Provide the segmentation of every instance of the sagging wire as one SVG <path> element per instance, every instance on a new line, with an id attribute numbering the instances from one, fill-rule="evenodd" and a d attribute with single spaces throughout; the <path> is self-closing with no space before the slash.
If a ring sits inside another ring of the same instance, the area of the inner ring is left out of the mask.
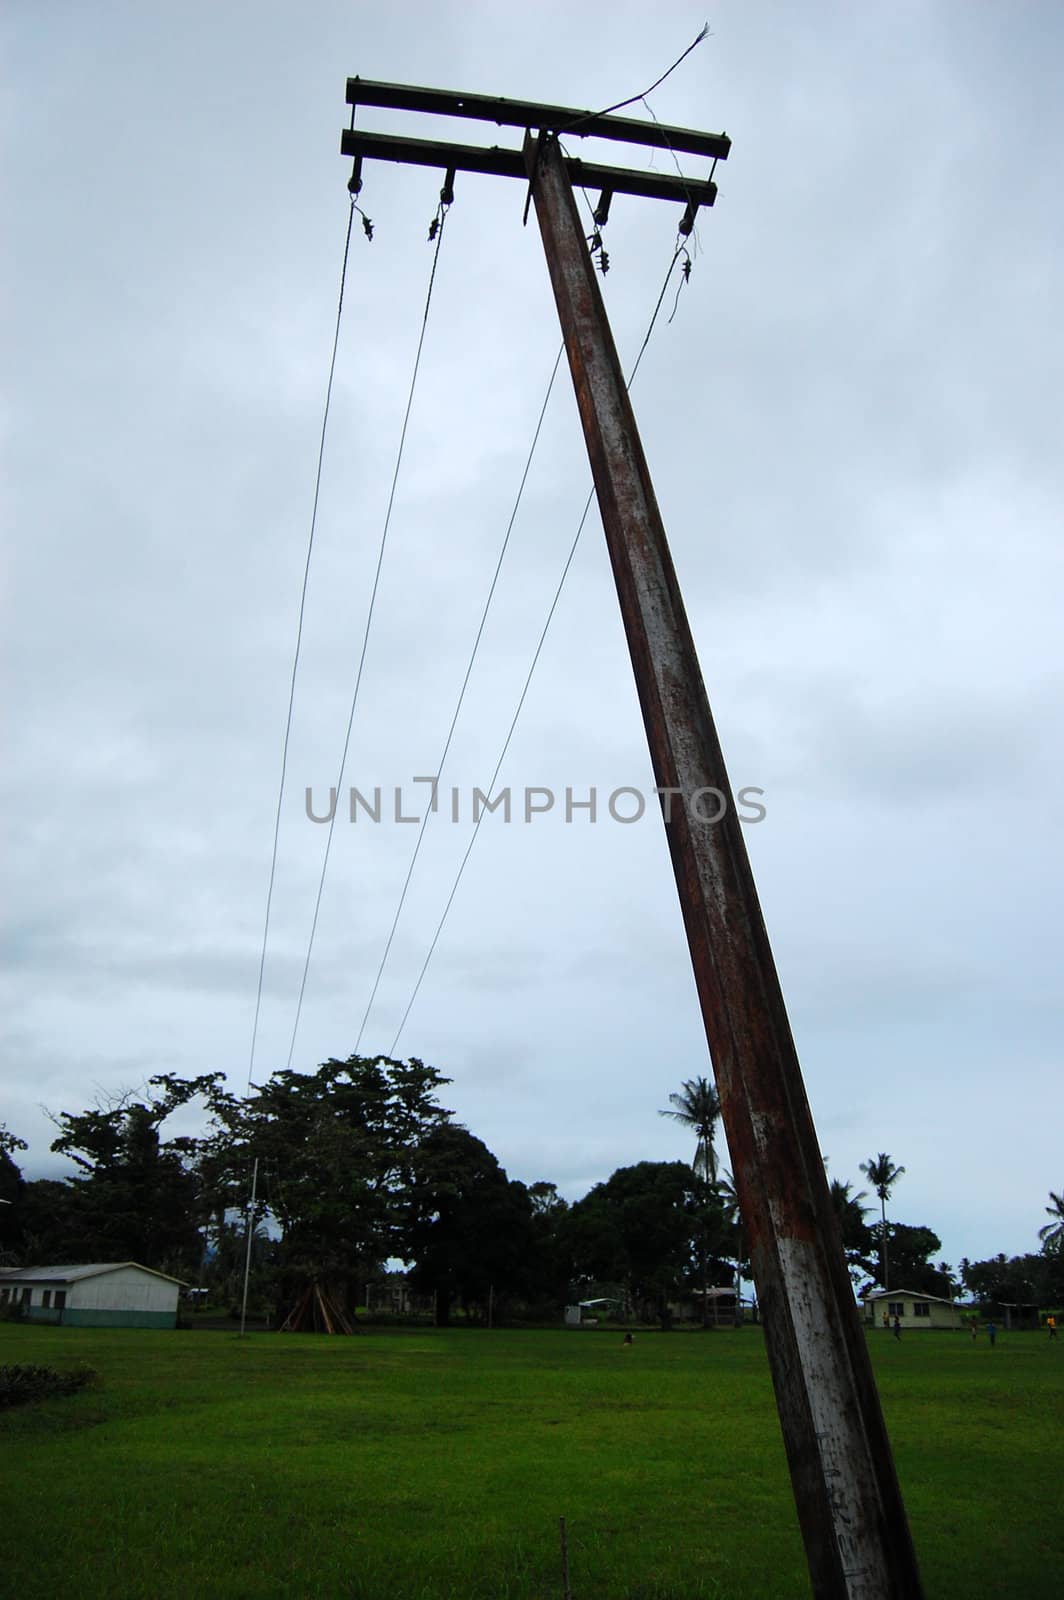
<path id="1" fill-rule="evenodd" d="M 430 240 L 435 245 L 419 335 L 378 553 L 335 789 L 337 797 L 341 793 L 353 726 L 365 664 L 385 553 L 426 334 L 447 215 L 453 198 L 452 174 L 448 174 L 436 214 L 437 227 L 430 232 Z M 338 807 L 334 805 L 331 810 L 318 886 L 287 1060 L 289 1071 L 293 1059 L 330 856 Z M 356 173 L 350 182 L 356 183 Z"/>
<path id="2" fill-rule="evenodd" d="M 303 633 L 311 561 L 317 524 L 326 437 L 337 357 L 355 205 L 353 199 L 348 214 L 335 323 L 320 434 L 309 531 L 299 604 L 297 628 L 290 681 L 273 837 L 248 1071 L 248 1087 L 250 1091 L 259 1028 L 273 893 L 275 887 L 281 818 L 294 706 L 294 700 Z"/>
<path id="3" fill-rule="evenodd" d="M 490 781 L 482 793 L 491 796 L 508 752 L 570 570 L 595 496 L 593 487 L 589 493 L 557 585 L 505 738 Z M 478 816 L 405 1009 L 388 1051 L 389 1056 L 393 1057 L 426 975 L 456 896 L 484 818 L 489 808 L 485 805 Z M 675 250 L 666 272 L 644 337 L 625 384 L 626 392 L 630 392 L 657 322 L 670 280 L 683 251 L 682 247 Z"/>
<path id="4" fill-rule="evenodd" d="M 543 399 L 515 499 L 498 556 L 443 748 L 432 779 L 432 802 L 423 815 L 411 858 L 369 998 L 361 1022 L 355 1045 L 357 1054 L 375 1001 L 392 946 L 429 820 L 436 810 L 436 798 L 439 783 L 453 739 L 511 538 L 565 348 L 563 342 L 558 350 Z"/>

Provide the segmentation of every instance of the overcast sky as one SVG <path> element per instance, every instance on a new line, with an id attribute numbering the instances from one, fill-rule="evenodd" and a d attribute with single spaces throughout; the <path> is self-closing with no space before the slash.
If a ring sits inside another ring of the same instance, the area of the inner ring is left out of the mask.
<path id="1" fill-rule="evenodd" d="M 1061 1189 L 1061 400 L 1064 360 L 1059 67 L 1064 17 L 1056 5 L 730 3 L 709 9 L 710 36 L 651 99 L 660 120 L 729 133 L 735 143 L 671 325 L 671 291 L 632 392 L 733 782 L 764 789 L 765 821 L 745 829 L 822 1147 L 840 1179 L 880 1149 L 907 1167 L 892 1213 L 938 1231 L 946 1260 L 1033 1249 L 1049 1188 Z M 161 1072 L 225 1071 L 238 1092 L 246 1085 L 287 695 L 348 203 L 339 144 L 347 74 L 599 108 L 644 90 L 696 35 L 708 13 L 688 4 L 173 4 L 14 2 L 4 8 L 5 367 L 4 762 L 6 966 L 1 1119 L 30 1142 L 27 1175 L 61 1172 L 43 1108 L 77 1110 Z M 574 1199 L 620 1164 L 691 1156 L 691 1140 L 656 1113 L 708 1060 L 660 817 L 485 822 L 400 1045 L 454 1078 L 445 1100 L 517 1178 L 553 1180 Z M 560 339 L 540 244 L 518 182 L 460 174 L 443 244 L 344 783 L 389 789 L 436 766 Z M 294 720 L 254 1079 L 286 1063 L 325 837 L 303 808 L 335 781 L 428 279 L 439 173 L 367 164 L 362 202 L 376 237 L 353 236 Z M 443 781 L 462 793 L 461 822 L 432 819 L 362 1049 L 389 1049 L 470 834 L 468 796 L 490 778 L 590 484 L 569 379 L 561 370 Z M 499 782 L 598 791 L 653 783 L 600 526 L 591 513 Z M 303 1069 L 353 1050 L 417 829 L 338 821 L 294 1060 Z M 624 364 L 637 352 L 673 250 L 677 207 L 617 197 L 607 230 L 606 298 Z M 514 144 L 517 132 L 363 111 L 361 127 Z M 647 151 L 587 146 L 588 157 L 647 165 Z"/>

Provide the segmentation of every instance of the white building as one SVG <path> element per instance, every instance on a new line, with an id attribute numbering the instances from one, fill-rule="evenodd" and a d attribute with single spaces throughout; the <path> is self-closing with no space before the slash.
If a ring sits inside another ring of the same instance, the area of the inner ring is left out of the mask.
<path id="1" fill-rule="evenodd" d="M 76 1326 L 175 1327 L 181 1281 L 133 1262 L 0 1269 L 0 1305 L 21 1304 L 30 1320 Z"/>
<path id="2" fill-rule="evenodd" d="M 902 1329 L 959 1329 L 964 1327 L 964 1319 L 959 1309 L 951 1301 L 935 1296 L 902 1289 L 873 1291 L 864 1300 L 865 1321 L 870 1325 L 883 1326 L 883 1317 L 887 1318 L 886 1326 L 891 1327 L 896 1315 Z"/>

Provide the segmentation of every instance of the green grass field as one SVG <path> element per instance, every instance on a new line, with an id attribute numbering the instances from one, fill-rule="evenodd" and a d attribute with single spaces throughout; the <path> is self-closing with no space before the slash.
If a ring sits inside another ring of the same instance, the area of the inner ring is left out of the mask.
<path id="1" fill-rule="evenodd" d="M 760 1331 L 638 1335 L 630 1352 L 613 1332 L 369 1332 L 353 1338 L 38 1328 L 0 1325 L 0 1361 L 94 1366 L 103 1378 L 98 1389 L 0 1415 L 0 1478 L 3 1588 L 26 1599 L 73 1590 L 82 1596 L 347 1597 L 353 1600 L 540 1600 L 561 1596 L 557 1518 L 567 1517 L 573 1600 L 757 1600 L 810 1594 Z M 998 1598 L 1058 1590 L 1064 1567 L 1064 1349 L 1035 1334 L 1002 1336 L 995 1350 L 961 1335 L 911 1334 L 900 1342 L 872 1334 L 873 1358 L 929 1596 L 942 1597 L 975 1587 Z"/>

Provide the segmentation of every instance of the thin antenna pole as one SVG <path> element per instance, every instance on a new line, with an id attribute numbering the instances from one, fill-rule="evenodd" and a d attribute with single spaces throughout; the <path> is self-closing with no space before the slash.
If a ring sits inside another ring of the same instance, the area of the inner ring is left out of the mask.
<path id="1" fill-rule="evenodd" d="M 245 1335 L 245 1327 L 254 1222 L 254 1211 L 256 1199 L 257 1185 L 258 1157 L 254 1159 L 252 1188 L 248 1212 L 246 1254 L 241 1314 L 240 1333 L 242 1339 Z"/>

